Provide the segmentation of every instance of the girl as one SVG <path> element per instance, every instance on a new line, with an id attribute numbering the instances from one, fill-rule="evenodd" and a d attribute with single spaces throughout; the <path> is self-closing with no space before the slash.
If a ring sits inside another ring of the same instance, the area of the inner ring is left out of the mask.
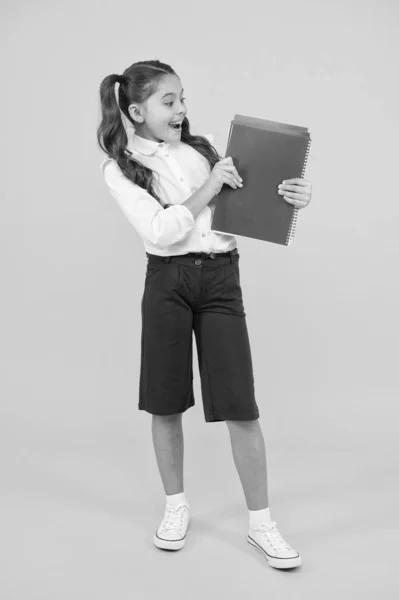
<path id="1" fill-rule="evenodd" d="M 152 414 L 152 434 L 156 457 L 166 496 L 165 514 L 152 540 L 158 548 L 176 550 L 184 548 L 189 520 L 189 508 L 183 487 L 183 448 L 182 413 L 194 405 L 192 361 L 192 331 L 196 338 L 205 422 L 225 421 L 229 430 L 234 461 L 241 481 L 249 513 L 249 529 L 247 541 L 264 556 L 272 567 L 285 569 L 301 565 L 301 556 L 283 539 L 271 517 L 268 504 L 265 447 L 255 395 L 251 355 L 240 283 L 239 256 L 235 236 L 215 233 L 210 230 L 216 198 L 224 183 L 235 189 L 244 185 L 230 157 L 221 158 L 212 144 L 212 136 L 191 135 L 181 80 L 170 66 L 156 60 L 133 63 L 122 75 L 108 75 L 100 85 L 102 119 L 97 131 L 97 141 L 106 155 L 101 167 L 106 183 L 124 214 L 143 240 L 148 260 L 142 303 L 141 363 L 138 408 Z M 307 206 L 311 196 L 311 182 L 296 178 L 280 184 L 282 199 L 300 207 Z"/>

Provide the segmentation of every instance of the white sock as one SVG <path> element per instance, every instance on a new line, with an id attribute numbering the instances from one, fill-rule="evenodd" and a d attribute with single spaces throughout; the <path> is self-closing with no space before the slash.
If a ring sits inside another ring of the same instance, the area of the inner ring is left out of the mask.
<path id="1" fill-rule="evenodd" d="M 258 510 L 249 510 L 249 523 L 250 527 L 258 525 L 263 522 L 271 525 L 272 519 L 270 513 L 270 509 L 268 506 L 267 508 Z"/>
<path id="2" fill-rule="evenodd" d="M 181 503 L 187 503 L 186 497 L 185 496 L 185 492 L 184 492 L 172 495 L 166 495 L 166 503 L 167 505 L 176 507 Z"/>

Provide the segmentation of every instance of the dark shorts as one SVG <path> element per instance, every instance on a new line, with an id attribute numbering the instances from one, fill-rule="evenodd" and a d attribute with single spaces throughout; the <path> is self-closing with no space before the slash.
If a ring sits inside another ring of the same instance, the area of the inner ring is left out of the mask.
<path id="1" fill-rule="evenodd" d="M 249 339 L 240 284 L 239 263 L 239 253 L 236 249 L 227 253 L 204 254 L 200 253 L 163 257 L 147 253 L 148 260 L 144 291 L 141 305 L 142 315 L 141 362 L 139 397 L 139 409 L 155 415 L 170 415 L 184 412 L 194 405 L 192 352 L 194 331 L 196 340 L 205 422 L 231 420 L 255 420 L 260 416 L 255 397 L 253 369 Z"/>

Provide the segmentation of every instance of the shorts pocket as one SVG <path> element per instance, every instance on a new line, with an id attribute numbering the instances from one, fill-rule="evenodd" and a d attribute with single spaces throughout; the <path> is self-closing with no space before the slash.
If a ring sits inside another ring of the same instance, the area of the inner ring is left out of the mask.
<path id="1" fill-rule="evenodd" d="M 224 281 L 226 286 L 233 287 L 240 286 L 240 280 L 239 263 L 238 258 L 231 263 L 226 264 L 224 268 Z"/>
<path id="2" fill-rule="evenodd" d="M 146 277 L 145 280 L 147 285 L 153 285 L 157 287 L 162 287 L 169 290 L 177 288 L 180 280 L 180 271 L 179 264 L 176 262 L 163 263 L 165 262 L 159 262 L 155 263 L 147 263 Z"/>

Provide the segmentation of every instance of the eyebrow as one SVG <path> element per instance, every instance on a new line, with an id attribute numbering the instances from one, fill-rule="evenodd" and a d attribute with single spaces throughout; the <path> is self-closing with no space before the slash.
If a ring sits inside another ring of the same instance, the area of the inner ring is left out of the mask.
<path id="1" fill-rule="evenodd" d="M 173 92 L 169 92 L 171 93 L 168 93 L 163 96 L 162 97 L 161 99 L 165 98 L 165 97 L 170 95 L 174 96 L 177 95 Z M 183 88 L 181 92 L 185 91 L 184 90 Z"/>

